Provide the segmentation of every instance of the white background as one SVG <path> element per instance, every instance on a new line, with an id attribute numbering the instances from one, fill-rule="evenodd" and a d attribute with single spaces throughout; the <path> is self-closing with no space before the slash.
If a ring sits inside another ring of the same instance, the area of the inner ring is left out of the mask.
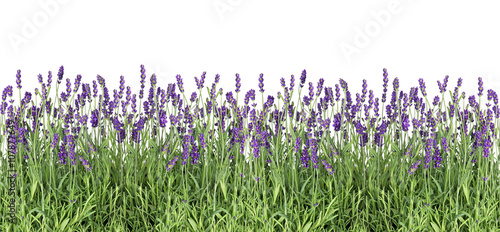
<path id="1" fill-rule="evenodd" d="M 150 75 L 155 72 L 162 88 L 175 81 L 175 75 L 180 74 L 183 78 L 186 97 L 197 88 L 193 78 L 207 72 L 205 86 L 210 87 L 216 73 L 220 73 L 223 92 L 234 91 L 235 73 L 239 73 L 242 79 L 241 102 L 249 88 L 256 89 L 259 103 L 258 78 L 260 73 L 264 73 L 266 96 L 281 91 L 279 79 L 284 76 L 288 86 L 291 73 L 295 75 L 297 87 L 301 71 L 307 69 L 307 82 L 312 81 L 315 88 L 319 78 L 325 78 L 325 86 L 334 86 L 340 77 L 346 80 L 353 95 L 361 90 L 362 79 L 368 79 L 368 89 L 373 89 L 380 98 L 382 86 L 382 69 L 387 67 L 390 79 L 389 92 L 394 77 L 399 77 L 402 90 L 409 91 L 410 87 L 418 85 L 418 78 L 425 78 L 429 100 L 439 93 L 436 81 L 449 74 L 448 90 L 453 90 L 459 77 L 465 78 L 462 90 L 468 94 L 477 94 L 477 78 L 481 76 L 485 84 L 484 95 L 489 88 L 500 89 L 500 15 L 494 0 L 469 3 L 401 0 L 368 2 L 298 1 L 257 1 L 235 0 L 181 1 L 114 1 L 41 0 L 37 1 L 0 1 L 0 89 L 12 84 L 17 105 L 19 101 L 15 80 L 16 71 L 21 68 L 23 92 L 40 88 L 36 76 L 41 73 L 46 83 L 49 69 L 53 72 L 53 87 L 59 66 L 64 65 L 65 71 L 62 89 L 66 89 L 66 78 L 71 78 L 72 84 L 77 74 L 83 75 L 82 83 L 92 83 L 98 73 L 104 77 L 110 93 L 119 86 L 119 75 L 125 76 L 126 83 L 137 95 L 140 84 L 140 64 L 146 65 L 147 79 L 145 92 L 147 96 Z M 350 48 L 351 54 L 347 54 L 342 48 Z"/>
<path id="2" fill-rule="evenodd" d="M 241 104 L 247 91 L 252 88 L 257 91 L 257 102 L 261 102 L 258 90 L 259 73 L 264 73 L 266 96 L 281 91 L 279 79 L 284 76 L 288 87 L 291 73 L 295 75 L 297 91 L 301 70 L 307 69 L 307 82 L 312 81 L 315 88 L 319 79 L 324 77 L 326 87 L 334 86 L 341 77 L 346 80 L 355 100 L 355 93 L 360 92 L 363 78 L 368 80 L 368 89 L 373 89 L 377 97 L 381 96 L 383 68 L 387 68 L 390 80 L 388 99 L 392 90 L 392 79 L 399 76 L 401 89 L 408 93 L 410 87 L 418 86 L 418 78 L 425 78 L 429 100 L 439 93 L 436 81 L 450 75 L 448 90 L 453 90 L 460 76 L 465 80 L 461 91 L 477 95 L 477 78 L 482 77 L 485 84 L 484 96 L 490 87 L 500 93 L 500 5 L 494 1 L 478 1 L 474 2 L 390 0 L 380 1 L 300 1 L 286 0 L 262 1 L 238 0 L 174 1 L 114 1 L 40 0 L 36 1 L 0 1 L 0 90 L 11 84 L 14 88 L 15 105 L 19 104 L 15 75 L 18 69 L 22 70 L 22 93 L 40 88 L 36 75 L 42 74 L 46 83 L 49 69 L 53 74 L 52 86 L 55 86 L 58 69 L 62 65 L 66 68 L 61 90 L 65 90 L 66 78 L 71 78 L 72 84 L 77 74 L 83 75 L 82 83 L 92 83 L 98 74 L 104 77 L 111 95 L 119 86 L 119 78 L 122 74 L 126 79 L 125 86 L 132 86 L 132 92 L 138 94 L 140 83 L 140 65 L 145 64 L 147 73 L 146 98 L 149 88 L 149 77 L 156 72 L 159 85 L 164 89 L 176 80 L 174 75 L 179 74 L 183 77 L 186 97 L 196 88 L 194 77 L 207 72 L 205 86 L 210 87 L 216 73 L 221 75 L 221 86 L 225 92 L 235 90 L 235 72 L 242 76 L 242 88 L 239 99 Z"/>

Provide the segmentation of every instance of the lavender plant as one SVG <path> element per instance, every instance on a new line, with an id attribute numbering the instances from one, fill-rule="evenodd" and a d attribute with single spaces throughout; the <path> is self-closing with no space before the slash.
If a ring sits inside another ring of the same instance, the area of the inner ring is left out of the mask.
<path id="1" fill-rule="evenodd" d="M 498 228 L 499 176 L 497 161 L 500 145 L 498 136 L 500 111 L 496 89 L 488 89 L 485 98 L 482 79 L 478 78 L 478 96 L 459 93 L 464 80 L 459 78 L 454 91 L 446 90 L 449 76 L 437 82 L 440 93 L 429 103 L 424 79 L 420 78 L 409 91 L 401 90 L 397 76 L 392 82 L 392 92 L 387 95 L 390 80 L 387 70 L 383 68 L 383 90 L 381 98 L 363 79 L 361 93 L 351 93 L 345 80 L 330 84 L 328 79 L 319 78 L 315 88 L 313 80 L 307 83 L 308 92 L 302 97 L 302 90 L 306 83 L 306 70 L 302 71 L 296 91 L 294 74 L 288 87 L 284 77 L 279 80 L 281 88 L 274 94 L 265 89 L 263 74 L 259 75 L 258 90 L 261 94 L 261 104 L 256 97 L 256 89 L 243 90 L 240 75 L 236 74 L 234 93 L 217 88 L 221 77 L 216 73 L 214 82 L 203 90 L 207 73 L 195 78 L 196 89 L 187 100 L 182 76 L 176 75 L 176 82 L 163 86 L 156 86 L 156 74 L 151 74 L 149 92 L 145 95 L 146 69 L 140 65 L 140 95 L 133 94 L 121 75 L 118 89 L 108 89 L 105 78 L 97 75 L 91 86 L 78 74 L 73 82 L 67 77 L 65 92 L 58 91 L 64 75 L 64 67 L 60 67 L 57 75 L 55 97 L 50 99 L 52 72 L 48 71 L 47 84 L 41 74 L 37 76 L 41 91 L 22 93 L 21 70 L 16 73 L 19 103 L 13 99 L 13 87 L 9 85 L 3 89 L 0 107 L 2 159 L 0 173 L 14 177 L 18 187 L 11 190 L 7 177 L 2 183 L 1 231 L 108 231 L 114 229 L 130 231 L 200 230 L 221 231 L 243 230 L 280 231 L 411 230 L 475 231 Z M 17 224 L 8 223 L 7 206 L 13 191 L 18 199 Z M 7 121 L 14 121 L 15 138 L 7 138 Z M 239 91 L 245 91 L 243 105 L 238 105 Z M 14 170 L 9 164 L 9 153 L 14 155 Z"/>

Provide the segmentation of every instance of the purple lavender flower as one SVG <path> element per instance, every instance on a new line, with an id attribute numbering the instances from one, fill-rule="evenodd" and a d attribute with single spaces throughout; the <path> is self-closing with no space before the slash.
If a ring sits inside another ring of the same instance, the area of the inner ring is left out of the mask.
<path id="1" fill-rule="evenodd" d="M 421 160 L 418 160 L 417 163 L 413 164 L 410 169 L 409 172 L 410 175 L 414 173 L 418 168 L 418 167 L 421 163 Z"/>
<path id="2" fill-rule="evenodd" d="M 442 92 L 446 92 L 447 82 L 448 84 L 449 77 L 450 76 L 446 75 L 443 82 L 442 87 Z"/>
<path id="3" fill-rule="evenodd" d="M 459 87 L 455 87 L 455 89 L 452 97 L 453 101 L 453 103 L 458 104 L 459 98 L 458 100 L 458 95 Z"/>
<path id="4" fill-rule="evenodd" d="M 384 78 L 383 81 L 384 85 L 383 83 L 383 88 L 382 103 L 385 103 L 386 99 L 386 95 L 388 84 L 389 79 L 386 77 L 388 76 L 387 69 L 384 68 L 383 70 L 383 74 Z"/>
<path id="5" fill-rule="evenodd" d="M 435 150 L 435 154 L 433 158 L 433 159 L 435 163 L 434 168 L 439 168 L 442 160 L 441 153 L 442 152 L 438 149 Z"/>
<path id="6" fill-rule="evenodd" d="M 250 90 L 246 93 L 244 101 L 247 106 L 248 104 L 250 99 L 255 100 L 255 91 L 256 90 L 252 89 Z"/>
<path id="7" fill-rule="evenodd" d="M 309 155 L 307 144 L 306 144 L 303 150 L 302 151 L 301 161 L 304 168 L 308 168 L 309 167 L 308 164 L 310 158 Z"/>
<path id="8" fill-rule="evenodd" d="M 180 75 L 176 75 L 178 88 L 179 88 L 180 92 L 183 93 L 184 91 L 182 79 Z"/>
<path id="9" fill-rule="evenodd" d="M 238 93 L 240 92 L 241 82 L 240 84 L 241 80 L 240 77 L 238 73 L 236 73 L 236 88 L 235 92 Z"/>
<path id="10" fill-rule="evenodd" d="M 264 87 L 263 89 L 264 85 L 264 82 L 263 75 L 261 72 L 259 79 L 259 89 L 261 90 L 259 90 L 262 94 L 264 91 Z"/>
<path id="11" fill-rule="evenodd" d="M 54 135 L 53 141 L 51 145 L 51 148 L 54 149 L 55 149 L 56 146 L 59 138 L 59 136 L 56 132 Z"/>
<path id="12" fill-rule="evenodd" d="M 213 83 L 210 91 L 210 98 L 215 101 L 216 95 L 215 91 L 216 85 L 217 84 Z"/>
<path id="13" fill-rule="evenodd" d="M 204 134 L 199 134 L 199 138 L 201 147 L 204 149 L 208 148 L 207 147 L 207 145 L 204 138 Z"/>
<path id="14" fill-rule="evenodd" d="M 283 77 L 280 79 L 280 83 L 283 89 L 286 85 L 285 80 Z"/>
<path id="15" fill-rule="evenodd" d="M 204 71 L 201 76 L 201 79 L 199 83 L 200 84 L 199 89 L 203 89 L 206 76 L 206 72 Z"/>
<path id="16" fill-rule="evenodd" d="M 43 82 L 43 78 L 41 74 L 38 74 L 38 80 L 39 84 L 42 84 Z"/>
<path id="17" fill-rule="evenodd" d="M 177 161 L 179 157 L 180 156 L 175 156 L 173 160 L 170 160 L 167 166 L 166 167 L 166 171 L 170 171 L 175 165 L 175 164 Z"/>
<path id="18" fill-rule="evenodd" d="M 294 79 L 294 75 L 291 75 L 290 82 L 290 91 L 293 91 L 295 78 Z"/>
<path id="19" fill-rule="evenodd" d="M 58 76 L 57 84 L 60 84 L 63 78 L 64 72 L 64 68 L 62 65 L 59 69 L 57 76 Z"/>
<path id="20" fill-rule="evenodd" d="M 306 72 L 305 68 L 302 72 L 300 79 L 300 88 L 304 88 L 303 87 L 306 81 Z"/>
<path id="21" fill-rule="evenodd" d="M 75 152 L 75 145 L 73 135 L 69 135 L 68 138 L 68 144 L 69 156 L 72 161 L 71 162 L 72 165 L 74 165 L 76 164 L 75 159 L 76 159 Z"/>
<path id="22" fill-rule="evenodd" d="M 82 158 L 84 157 L 80 156 L 79 157 L 80 161 L 82 162 L 82 166 L 83 166 L 89 171 L 91 171 L 92 167 L 88 161 Z"/>
<path id="23" fill-rule="evenodd" d="M 75 81 L 74 88 L 74 93 L 76 93 L 78 91 L 82 77 L 80 74 L 78 74 Z"/>
<path id="24" fill-rule="evenodd" d="M 478 85 L 479 85 L 478 90 L 479 92 L 478 91 L 478 95 L 480 98 L 483 94 L 483 82 L 481 77 L 478 77 Z"/>
<path id="25" fill-rule="evenodd" d="M 421 89 L 422 94 L 424 97 L 427 96 L 425 83 L 422 77 L 421 79 L 420 77 L 419 81 L 420 87 L 420 91 Z"/>
<path id="26" fill-rule="evenodd" d="M 444 137 L 442 139 L 442 146 L 444 150 L 445 153 L 449 153 L 449 147 L 447 143 L 447 139 Z"/>
<path id="27" fill-rule="evenodd" d="M 256 138 L 255 137 L 254 135 L 252 141 L 251 145 L 253 149 L 253 153 L 255 158 L 259 158 L 260 154 L 259 156 L 259 149 L 260 147 L 258 142 Z"/>
<path id="28" fill-rule="evenodd" d="M 47 87 L 50 88 L 52 80 L 52 73 L 50 70 L 48 73 Z"/>
<path id="29" fill-rule="evenodd" d="M 393 87 L 395 92 L 397 92 L 397 91 L 399 88 L 399 81 L 398 77 L 396 77 L 393 82 Z"/>
<path id="30" fill-rule="evenodd" d="M 324 80 L 323 78 L 320 78 L 317 86 L 317 91 L 316 96 L 320 96 L 323 88 Z"/>
<path id="31" fill-rule="evenodd" d="M 483 156 L 484 158 L 488 158 L 490 153 L 490 149 L 492 145 L 492 144 L 489 138 L 486 138 L 484 141 L 483 152 Z"/>
<path id="32" fill-rule="evenodd" d="M 361 102 L 364 103 L 365 101 L 365 99 L 367 91 L 367 80 L 365 79 L 363 79 L 362 92 Z"/>
<path id="33" fill-rule="evenodd" d="M 197 97 L 197 93 L 194 91 L 191 96 L 190 101 L 192 102 L 196 101 Z"/>
<path id="34" fill-rule="evenodd" d="M 431 160 L 431 155 L 433 146 L 436 141 L 435 140 L 431 138 L 432 139 L 427 139 L 427 141 L 425 149 L 426 155 L 424 159 L 425 167 L 427 170 L 429 167 L 428 163 L 429 164 Z"/>
<path id="35" fill-rule="evenodd" d="M 434 99 L 432 104 L 435 106 L 437 106 L 439 104 L 440 100 L 439 96 L 437 94 Z"/>
<path id="36" fill-rule="evenodd" d="M 314 90 L 313 83 L 311 82 L 309 82 L 309 100 L 312 100 L 314 95 Z"/>
<path id="37" fill-rule="evenodd" d="M 457 86 L 459 89 L 462 85 L 463 78 L 462 80 L 461 76 L 458 80 L 457 85 Z"/>
<path id="38" fill-rule="evenodd" d="M 17 84 L 17 88 L 20 89 L 22 88 L 21 83 L 21 70 L 17 70 L 16 78 L 17 78 L 16 82 Z"/>
<path id="39" fill-rule="evenodd" d="M 218 84 L 220 79 L 220 75 L 218 74 L 216 74 L 215 79 L 215 84 Z"/>
<path id="40" fill-rule="evenodd" d="M 310 141 L 309 143 L 311 147 L 311 160 L 313 163 L 313 168 L 316 169 L 318 168 L 318 164 L 317 166 L 318 160 L 317 152 L 318 150 L 318 146 L 315 139 L 311 139 L 308 141 Z"/>
<path id="41" fill-rule="evenodd" d="M 66 82 L 67 89 L 66 90 L 67 94 L 65 95 L 70 95 L 71 91 L 71 82 L 69 78 L 67 78 L 66 80 L 67 84 Z"/>
<path id="42" fill-rule="evenodd" d="M 119 97 L 121 100 L 123 92 L 125 88 L 125 81 L 124 76 L 120 76 L 120 80 L 119 84 L 120 82 L 119 89 L 120 90 L 119 93 L 120 97 Z"/>

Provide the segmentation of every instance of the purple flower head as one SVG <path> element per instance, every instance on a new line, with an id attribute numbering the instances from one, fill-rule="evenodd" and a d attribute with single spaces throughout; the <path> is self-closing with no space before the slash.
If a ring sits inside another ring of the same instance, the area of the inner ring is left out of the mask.
<path id="1" fill-rule="evenodd" d="M 20 89 L 22 88 L 21 83 L 21 70 L 17 70 L 16 78 L 17 78 L 16 82 L 17 84 L 17 88 Z"/>
<path id="2" fill-rule="evenodd" d="M 250 99 L 254 101 L 255 99 L 255 91 L 256 90 L 252 89 L 248 91 L 245 96 L 245 100 L 244 101 L 247 106 L 248 104 Z"/>
<path id="3" fill-rule="evenodd" d="M 216 74 L 215 79 L 215 84 L 218 84 L 220 79 L 220 75 L 218 74 Z"/>
<path id="4" fill-rule="evenodd" d="M 96 98 L 97 96 L 98 91 L 97 86 L 98 88 L 97 83 L 94 79 L 93 81 L 93 94 L 94 92 L 93 98 Z"/>
<path id="5" fill-rule="evenodd" d="M 238 73 L 236 73 L 236 88 L 235 92 L 238 93 L 240 92 L 241 82 L 240 84 L 241 80 L 240 77 Z"/>
<path id="6" fill-rule="evenodd" d="M 156 75 L 154 72 L 150 78 L 151 87 L 154 89 L 156 87 L 157 81 Z"/>
<path id="7" fill-rule="evenodd" d="M 314 90 L 313 83 L 311 82 L 309 82 L 309 99 L 311 100 L 313 98 L 314 94 Z"/>
<path id="8" fill-rule="evenodd" d="M 192 102 L 196 101 L 197 97 L 197 93 L 194 91 L 191 96 L 190 101 Z"/>
<path id="9" fill-rule="evenodd" d="M 478 85 L 479 85 L 478 90 L 479 92 L 478 91 L 478 95 L 480 98 L 483 94 L 483 82 L 481 77 L 478 77 Z"/>
<path id="10" fill-rule="evenodd" d="M 199 83 L 198 89 L 203 89 L 206 76 L 206 72 L 204 71 L 201 76 L 201 79 Z"/>
<path id="11" fill-rule="evenodd" d="M 285 80 L 283 77 L 280 79 L 280 83 L 283 89 L 286 85 Z"/>
<path id="12" fill-rule="evenodd" d="M 207 147 L 207 145 L 204 138 L 204 134 L 199 134 L 199 138 L 201 147 L 204 149 L 208 148 Z"/>
<path id="13" fill-rule="evenodd" d="M 41 74 L 38 74 L 38 80 L 39 84 L 42 84 L 43 82 L 43 78 Z"/>
<path id="14" fill-rule="evenodd" d="M 166 167 L 166 171 L 170 171 L 175 165 L 175 164 L 177 161 L 179 157 L 180 156 L 175 156 L 173 160 L 170 160 L 167 166 Z"/>
<path id="15" fill-rule="evenodd" d="M 399 81 L 398 77 L 396 77 L 393 82 L 393 87 L 395 92 L 396 90 L 396 93 L 399 88 Z"/>
<path id="16" fill-rule="evenodd" d="M 449 153 L 449 147 L 447 143 L 447 140 L 444 136 L 442 139 L 442 146 L 445 153 Z"/>
<path id="17" fill-rule="evenodd" d="M 433 105 L 436 106 L 439 104 L 440 100 L 439 96 L 437 95 L 436 95 L 433 101 Z"/>
<path id="18" fill-rule="evenodd" d="M 78 74 L 75 81 L 74 88 L 73 92 L 76 93 L 78 90 L 81 83 L 82 76 L 79 74 Z"/>
<path id="19" fill-rule="evenodd" d="M 367 92 L 367 80 L 365 79 L 363 79 L 362 90 L 362 101 L 364 104 L 366 94 Z"/>
<path id="20" fill-rule="evenodd" d="M 418 160 L 417 163 L 413 164 L 410 169 L 409 172 L 410 175 L 414 173 L 418 168 L 418 167 L 421 163 L 421 160 Z"/>
<path id="21" fill-rule="evenodd" d="M 295 86 L 295 76 L 292 75 L 290 78 L 290 91 L 292 91 L 294 86 Z"/>
<path id="22" fill-rule="evenodd" d="M 453 98 L 452 96 L 453 100 L 453 103 L 458 104 L 458 95 L 459 87 L 455 87 L 454 93 L 453 94 Z"/>
<path id="23" fill-rule="evenodd" d="M 335 99 L 337 103 L 340 99 L 340 89 L 338 84 L 336 84 L 335 87 L 336 95 L 336 99 Z"/>
<path id="24" fill-rule="evenodd" d="M 47 87 L 50 87 L 51 86 L 52 78 L 52 73 L 50 70 L 48 73 Z"/>
<path id="25" fill-rule="evenodd" d="M 420 87 L 420 91 L 421 89 L 422 94 L 424 97 L 427 96 L 425 83 L 422 77 L 421 79 L 420 77 L 419 81 Z"/>
<path id="26" fill-rule="evenodd" d="M 301 145 L 301 138 L 299 137 L 297 137 L 296 142 L 294 149 L 295 154 L 297 152 L 298 152 Z"/>
<path id="27" fill-rule="evenodd" d="M 492 144 L 489 138 L 486 138 L 484 141 L 483 152 L 483 156 L 484 158 L 488 158 L 490 153 L 490 149 L 492 145 Z"/>
<path id="28" fill-rule="evenodd" d="M 127 97 L 126 95 L 127 105 L 128 103 L 131 99 L 131 87 L 129 86 L 127 86 L 127 92 L 126 90 Z"/>
<path id="29" fill-rule="evenodd" d="M 323 78 L 320 78 L 317 86 L 317 91 L 316 95 L 319 96 L 320 96 L 321 93 L 323 88 L 324 80 Z"/>
<path id="30" fill-rule="evenodd" d="M 180 92 L 183 93 L 184 91 L 182 79 L 180 75 L 176 75 L 178 88 L 179 88 Z"/>
<path id="31" fill-rule="evenodd" d="M 458 80 L 457 85 L 457 86 L 459 89 L 462 85 L 463 78 L 462 80 L 461 76 Z"/>
<path id="32" fill-rule="evenodd" d="M 210 92 L 210 98 L 213 100 L 215 100 L 216 96 L 215 90 L 216 86 L 215 82 L 214 84 L 213 82 Z"/>
<path id="33" fill-rule="evenodd" d="M 447 74 L 444 79 L 444 81 L 442 85 L 442 92 L 445 92 L 446 90 L 447 85 L 449 78 L 449 77 Z"/>
<path id="34" fill-rule="evenodd" d="M 125 81 L 124 76 L 120 76 L 120 80 L 119 84 L 120 82 L 119 89 L 119 93 L 120 97 L 119 97 L 121 100 L 123 93 L 123 92 L 125 88 Z"/>
<path id="35" fill-rule="evenodd" d="M 66 85 L 67 89 L 66 90 L 67 94 L 65 95 L 70 95 L 71 91 L 71 82 L 69 78 L 67 78 L 66 81 L 67 82 Z"/>
<path id="36" fill-rule="evenodd" d="M 306 81 L 306 72 L 305 68 L 302 72 L 300 79 L 300 88 L 304 88 L 303 87 Z"/>
<path id="37" fill-rule="evenodd" d="M 55 133 L 54 136 L 53 141 L 51 145 L 51 148 L 54 149 L 55 149 L 56 146 L 58 142 L 59 137 L 57 133 Z"/>
<path id="38" fill-rule="evenodd" d="M 64 72 L 64 68 L 62 65 L 59 69 L 57 76 L 58 76 L 57 84 L 60 84 L 63 78 Z"/>
<path id="39" fill-rule="evenodd" d="M 325 160 L 322 160 L 322 163 L 327 171 L 328 171 L 328 173 L 332 175 L 334 174 L 334 170 L 328 162 L 327 164 Z"/>
<path id="40" fill-rule="evenodd" d="M 253 148 L 253 153 L 255 158 L 259 158 L 260 154 L 259 156 L 259 150 L 260 148 L 259 143 L 255 137 L 254 135 L 251 143 L 251 147 Z"/>
<path id="41" fill-rule="evenodd" d="M 261 72 L 259 79 L 258 78 L 259 82 L 259 89 L 261 90 L 259 90 L 262 94 L 264 91 L 264 87 L 263 89 L 264 85 L 264 82 L 263 75 Z"/>

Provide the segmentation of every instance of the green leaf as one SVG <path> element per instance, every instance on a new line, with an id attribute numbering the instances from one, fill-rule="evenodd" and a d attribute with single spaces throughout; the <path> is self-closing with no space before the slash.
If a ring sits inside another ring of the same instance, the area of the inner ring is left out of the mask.
<path id="1" fill-rule="evenodd" d="M 312 222 L 308 222 L 304 227 L 302 231 L 305 232 L 309 231 L 310 228 L 312 224 Z"/>
<path id="2" fill-rule="evenodd" d="M 462 185 L 465 195 L 468 205 L 469 203 L 470 205 L 469 200 L 469 192 L 468 187 L 467 189 L 465 185 Z"/>
<path id="3" fill-rule="evenodd" d="M 436 185 L 438 189 L 440 194 L 444 193 L 443 192 L 442 189 L 440 185 L 437 181 L 433 176 L 434 175 L 430 175 Z"/>
<path id="4" fill-rule="evenodd" d="M 188 218 L 188 220 L 194 230 L 197 231 L 199 230 L 198 227 L 194 221 L 195 220 L 193 220 L 190 218 Z"/>
<path id="5" fill-rule="evenodd" d="M 300 193 L 304 193 L 303 192 L 307 184 L 311 179 L 313 176 L 310 176 L 304 183 L 302 186 Z"/>
<path id="6" fill-rule="evenodd" d="M 58 228 L 61 228 L 57 231 L 66 231 L 64 230 L 69 221 L 69 218 L 66 219 L 62 222 L 60 227 Z"/>
<path id="7" fill-rule="evenodd" d="M 433 222 L 431 222 L 432 228 L 433 226 L 434 231 L 441 231 L 437 225 Z"/>

